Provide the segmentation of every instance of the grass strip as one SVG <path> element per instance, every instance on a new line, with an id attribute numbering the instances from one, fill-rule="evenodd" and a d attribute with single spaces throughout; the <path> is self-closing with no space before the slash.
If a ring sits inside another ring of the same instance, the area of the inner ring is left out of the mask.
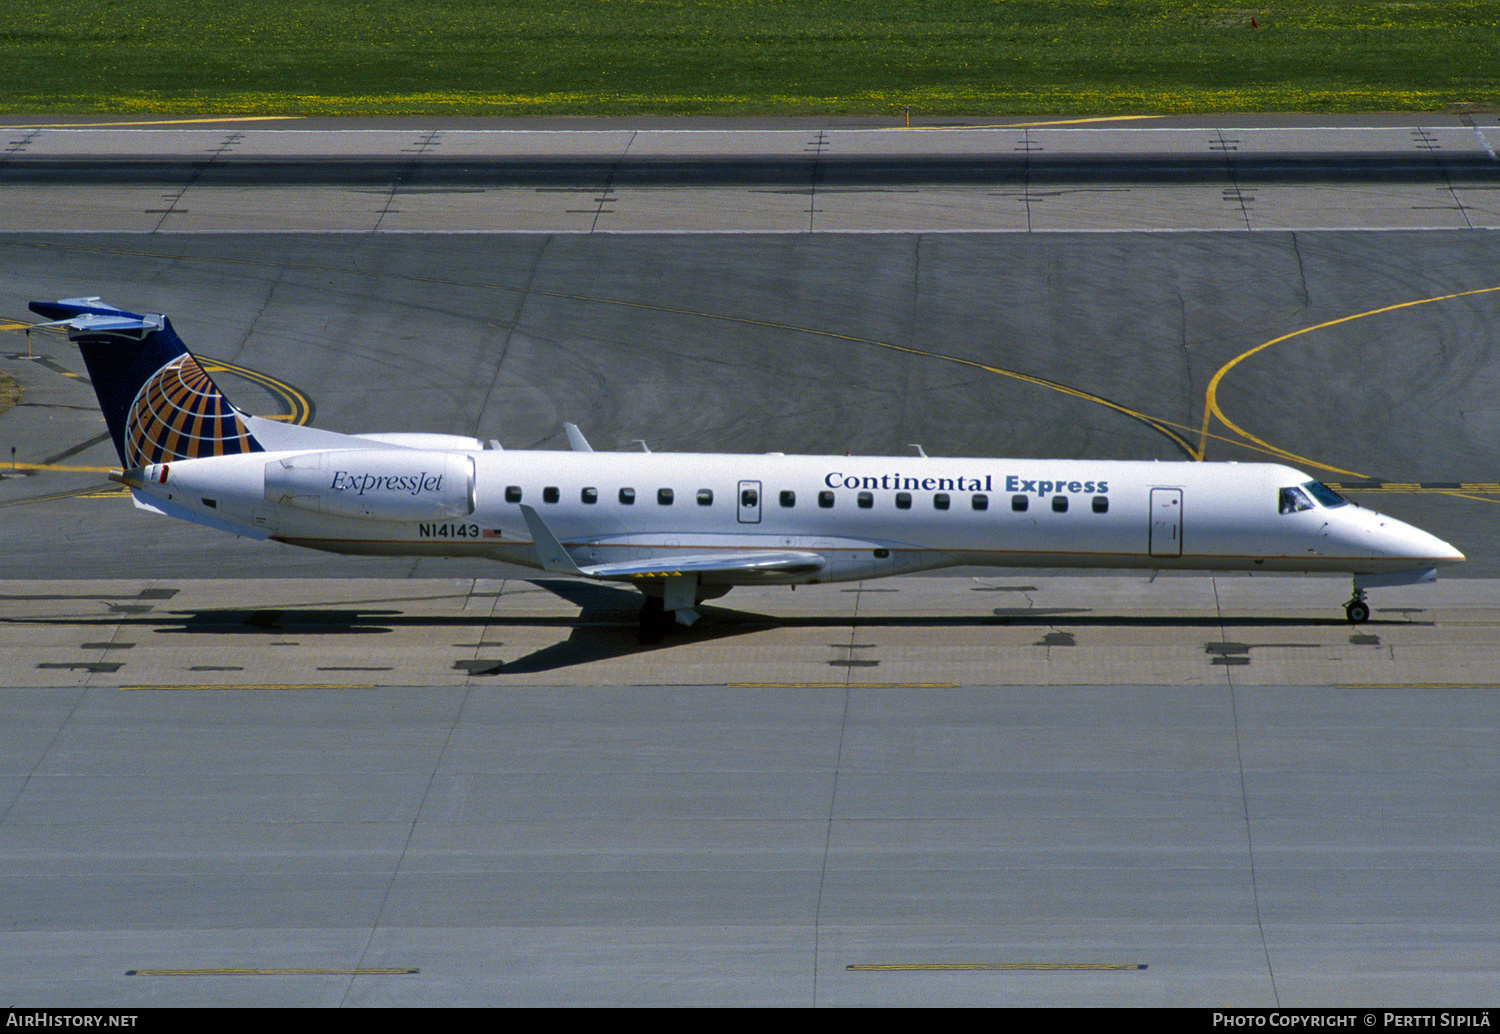
<path id="1" fill-rule="evenodd" d="M 1117 114 L 1213 111 L 1495 110 L 1500 104 L 1500 0 L 1279 2 L 1266 8 L 1171 0 L 408 0 L 399 3 L 313 0 L 19 0 L 0 9 L 0 112 L 35 114 L 376 115 L 894 115 L 909 104 L 914 115 Z"/>

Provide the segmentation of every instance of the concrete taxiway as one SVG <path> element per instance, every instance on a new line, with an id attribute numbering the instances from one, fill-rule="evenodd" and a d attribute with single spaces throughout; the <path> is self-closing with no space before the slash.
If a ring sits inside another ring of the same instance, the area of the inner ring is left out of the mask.
<path id="1" fill-rule="evenodd" d="M 1263 230 L 1333 228 L 1491 228 L 1499 226 L 1500 123 L 1492 114 L 1368 120 L 1278 120 L 1258 125 L 1146 119 L 935 125 L 901 128 L 859 120 L 749 127 L 722 121 L 643 120 L 590 129 L 488 122 L 343 124 L 245 123 L 10 127 L 0 172 L 7 199 L 0 230 L 171 232 L 240 231 L 639 233 L 732 232 L 1035 232 L 1089 230 Z"/>
<path id="2" fill-rule="evenodd" d="M 691 632 L 641 647 L 630 593 L 453 562 L 346 559 L 248 543 L 137 514 L 101 473 L 115 463 L 76 351 L 55 334 L 9 335 L 0 366 L 23 390 L 0 420 L 0 708 L 0 895 L 11 998 L 19 1004 L 1488 1004 L 1496 984 L 1496 587 L 1496 259 L 1495 116 L 1177 121 L 1112 126 L 933 127 L 909 133 L 846 123 L 584 125 L 382 124 L 23 127 L 1 161 L 0 316 L 26 320 L 26 300 L 88 294 L 167 314 L 243 407 L 341 430 L 432 430 L 562 449 L 561 421 L 579 422 L 598 448 L 909 453 L 1244 460 L 1277 454 L 1465 550 L 1467 577 L 1373 594 L 1374 621 L 1343 622 L 1344 579 L 1083 577 L 993 572 L 797 590 L 735 590 Z"/>
<path id="3" fill-rule="evenodd" d="M 1046 1004 L 1243 1006 L 1485 1004 L 1493 997 L 1496 869 L 1494 666 L 1500 623 L 1493 582 L 1459 581 L 1395 594 L 1359 629 L 1326 617 L 1324 579 L 1004 579 L 903 579 L 877 586 L 736 592 L 713 608 L 695 634 L 639 649 L 625 592 L 553 583 L 403 580 L 204 582 L 6 582 L 0 647 L 6 658 L 4 943 L 15 1000 L 56 1004 Z"/>

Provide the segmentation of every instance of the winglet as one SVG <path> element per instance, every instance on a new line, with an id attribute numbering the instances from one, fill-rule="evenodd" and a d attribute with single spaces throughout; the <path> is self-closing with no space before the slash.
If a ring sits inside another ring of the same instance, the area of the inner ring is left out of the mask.
<path id="1" fill-rule="evenodd" d="M 521 503 L 520 508 L 529 528 L 543 570 L 586 577 L 552 532 L 547 527 L 533 507 Z"/>

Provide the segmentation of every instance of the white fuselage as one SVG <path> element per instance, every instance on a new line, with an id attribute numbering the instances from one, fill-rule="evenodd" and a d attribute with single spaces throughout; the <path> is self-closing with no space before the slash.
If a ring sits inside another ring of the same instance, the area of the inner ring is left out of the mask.
<path id="1" fill-rule="evenodd" d="M 705 554 L 798 550 L 817 554 L 827 562 L 818 572 L 728 571 L 702 575 L 703 586 L 843 581 L 960 565 L 1377 573 L 1435 567 L 1463 560 L 1455 548 L 1422 530 L 1353 504 L 1329 505 L 1327 499 L 1287 511 L 1280 492 L 1312 482 L 1308 475 L 1279 464 L 956 458 L 489 451 L 363 448 L 264 453 L 186 460 L 144 468 L 132 486 L 141 504 L 227 530 L 345 554 L 480 556 L 526 566 L 542 566 L 520 505 L 531 506 L 579 566 Z"/>

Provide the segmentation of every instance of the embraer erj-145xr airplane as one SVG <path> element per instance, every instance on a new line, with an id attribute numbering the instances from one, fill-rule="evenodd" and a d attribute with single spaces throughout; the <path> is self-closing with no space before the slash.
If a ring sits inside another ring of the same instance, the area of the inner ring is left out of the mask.
<path id="1" fill-rule="evenodd" d="M 112 477 L 130 488 L 137 507 L 236 534 L 347 554 L 477 557 L 592 579 L 633 584 L 646 595 L 642 628 L 660 633 L 670 619 L 691 626 L 699 603 L 741 585 L 792 585 L 857 580 L 961 565 L 1352 573 L 1349 621 L 1367 620 L 1366 588 L 1432 580 L 1436 568 L 1465 559 L 1453 546 L 1409 525 L 1351 504 L 1304 473 L 1279 464 L 968 458 L 605 453 L 594 452 L 574 425 L 566 426 L 573 452 L 508 451 L 471 437 L 417 433 L 340 434 L 252 416 L 232 407 L 162 315 L 138 315 L 86 298 L 30 304 L 80 346 L 125 471 Z"/>

